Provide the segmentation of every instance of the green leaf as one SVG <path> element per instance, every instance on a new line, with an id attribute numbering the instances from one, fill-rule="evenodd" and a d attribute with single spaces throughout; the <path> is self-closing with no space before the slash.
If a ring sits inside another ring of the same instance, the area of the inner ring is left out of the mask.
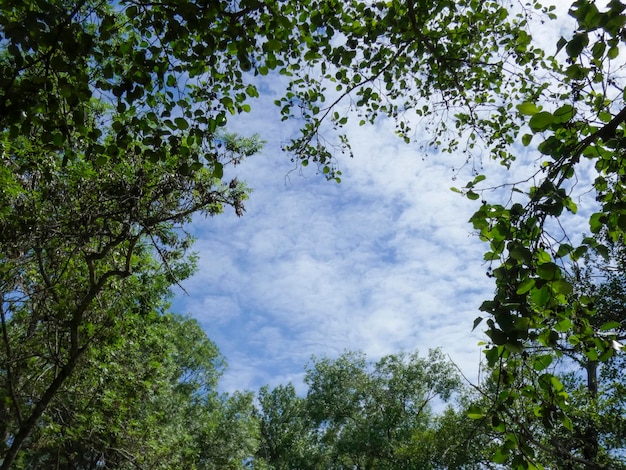
<path id="1" fill-rule="evenodd" d="M 599 212 L 591 214 L 589 220 L 590 229 L 592 233 L 599 233 L 606 221 L 606 216 L 604 213 Z"/>
<path id="2" fill-rule="evenodd" d="M 567 77 L 573 80 L 581 80 L 585 79 L 589 71 L 589 70 L 577 64 L 572 64 L 564 71 Z"/>
<path id="3" fill-rule="evenodd" d="M 516 106 L 516 107 L 521 114 L 531 116 L 537 114 L 540 110 L 540 108 L 534 103 L 529 102 L 525 102 L 523 103 Z"/>
<path id="4" fill-rule="evenodd" d="M 188 128 L 189 126 L 188 122 L 183 118 L 182 117 L 178 117 L 174 119 L 174 122 L 179 129 L 184 130 Z"/>
<path id="5" fill-rule="evenodd" d="M 480 174 L 476 176 L 473 181 L 474 185 L 478 184 L 478 183 L 483 181 L 486 179 L 486 175 L 482 174 Z"/>
<path id="6" fill-rule="evenodd" d="M 586 245 L 581 245 L 572 252 L 570 256 L 574 261 L 578 260 L 587 253 L 589 247 Z"/>
<path id="7" fill-rule="evenodd" d="M 492 461 L 497 464 L 502 464 L 506 462 L 509 457 L 509 453 L 501 448 L 498 448 L 494 454 Z"/>
<path id="8" fill-rule="evenodd" d="M 536 357 L 533 360 L 533 368 L 537 371 L 542 371 L 548 368 L 551 364 L 554 358 L 550 355 L 541 355 Z"/>
<path id="9" fill-rule="evenodd" d="M 552 385 L 555 391 L 559 392 L 564 390 L 564 386 L 560 379 L 559 378 L 555 376 L 551 376 L 550 379 Z"/>
<path id="10" fill-rule="evenodd" d="M 595 60 L 600 60 L 604 54 L 606 50 L 606 43 L 603 41 L 598 41 L 600 42 L 596 42 L 592 48 L 592 54 Z"/>
<path id="11" fill-rule="evenodd" d="M 549 263 L 551 260 L 550 254 L 549 254 L 544 250 L 540 250 L 535 253 L 535 256 L 538 263 Z"/>
<path id="12" fill-rule="evenodd" d="M 530 291 L 535 285 L 536 282 L 534 278 L 526 278 L 518 287 L 516 293 L 521 295 L 526 293 Z"/>
<path id="13" fill-rule="evenodd" d="M 597 361 L 598 359 L 598 352 L 594 349 L 586 349 L 588 350 L 584 350 L 584 353 L 587 358 L 592 361 Z"/>
<path id="14" fill-rule="evenodd" d="M 483 259 L 487 261 L 494 261 L 500 259 L 500 254 L 495 252 L 489 251 L 484 254 Z"/>
<path id="15" fill-rule="evenodd" d="M 586 32 L 584 32 L 575 34 L 573 38 L 568 42 L 566 48 L 566 52 L 570 58 L 577 58 L 588 44 L 589 40 L 588 36 Z"/>
<path id="16" fill-rule="evenodd" d="M 559 247 L 555 256 L 558 258 L 560 258 L 565 256 L 572 252 L 573 248 L 571 245 L 564 243 L 559 246 Z"/>
<path id="17" fill-rule="evenodd" d="M 600 330 L 603 331 L 608 331 L 616 329 L 620 327 L 622 323 L 615 321 L 610 321 L 601 325 Z"/>
<path id="18" fill-rule="evenodd" d="M 542 154 L 556 157 L 560 156 L 561 152 L 562 152 L 563 142 L 557 138 L 553 135 L 550 135 L 546 140 L 542 142 L 538 145 L 538 149 Z"/>
<path id="19" fill-rule="evenodd" d="M 524 264 L 530 265 L 532 262 L 532 252 L 528 248 L 524 246 L 519 243 L 514 243 L 516 244 L 511 243 L 509 247 L 510 253 L 510 257 Z"/>
<path id="20" fill-rule="evenodd" d="M 501 330 L 496 328 L 491 328 L 486 331 L 487 336 L 491 339 L 494 344 L 499 345 L 503 345 L 507 343 L 509 339 L 508 335 Z"/>
<path id="21" fill-rule="evenodd" d="M 482 419 L 486 416 L 485 411 L 477 406 L 470 406 L 467 412 L 467 416 L 471 419 L 477 420 L 478 419 Z"/>
<path id="22" fill-rule="evenodd" d="M 224 174 L 223 164 L 217 161 L 213 163 L 213 171 L 212 173 L 214 178 L 222 179 Z"/>
<path id="23" fill-rule="evenodd" d="M 497 362 L 500 357 L 500 352 L 499 348 L 495 347 L 491 347 L 491 348 L 485 350 L 485 356 L 487 360 L 489 366 L 492 367 Z"/>
<path id="24" fill-rule="evenodd" d="M 562 424 L 564 428 L 571 432 L 574 430 L 574 425 L 570 417 L 564 416 L 561 421 Z"/>
<path id="25" fill-rule="evenodd" d="M 550 112 L 542 111 L 532 116 L 529 122 L 529 126 L 533 132 L 540 132 L 545 130 L 549 127 L 555 122 L 555 118 Z"/>
<path id="26" fill-rule="evenodd" d="M 568 122 L 574 117 L 575 113 L 575 108 L 567 103 L 566 105 L 562 106 L 556 110 L 553 114 L 555 123 L 563 123 Z"/>
<path id="27" fill-rule="evenodd" d="M 516 342 L 508 342 L 504 344 L 504 346 L 507 350 L 511 352 L 511 353 L 518 354 L 522 353 L 524 349 L 522 343 L 518 341 L 514 341 Z"/>
<path id="28" fill-rule="evenodd" d="M 560 274 L 560 269 L 555 263 L 550 262 L 548 263 L 541 264 L 537 266 L 537 273 L 540 278 L 546 280 L 553 280 L 557 278 Z"/>
<path id="29" fill-rule="evenodd" d="M 558 294 L 566 295 L 572 295 L 574 288 L 570 282 L 566 280 L 562 279 L 558 279 L 552 283 L 552 287 L 554 291 Z"/>
<path id="30" fill-rule="evenodd" d="M 577 204 L 573 202 L 573 200 L 569 197 L 568 197 L 563 201 L 565 205 L 565 206 L 572 214 L 576 214 L 578 210 L 578 208 Z"/>
<path id="31" fill-rule="evenodd" d="M 570 335 L 568 338 L 568 343 L 569 343 L 574 346 L 578 345 L 580 343 L 580 339 L 575 335 Z"/>
<path id="32" fill-rule="evenodd" d="M 531 143 L 533 136 L 532 134 L 524 134 L 522 137 L 522 143 L 524 146 L 528 146 Z"/>
<path id="33" fill-rule="evenodd" d="M 541 288 L 532 290 L 530 295 L 531 295 L 532 302 L 540 308 L 544 307 L 548 302 L 551 296 L 551 292 L 548 286 L 542 286 Z"/>
<path id="34" fill-rule="evenodd" d="M 274 39 L 269 39 L 263 46 L 264 49 L 268 51 L 279 51 L 283 48 L 283 44 L 281 41 Z"/>
<path id="35" fill-rule="evenodd" d="M 571 322 L 573 321 L 568 318 L 566 318 L 558 322 L 554 327 L 554 329 L 560 333 L 564 333 L 572 328 L 575 325 Z"/>
<path id="36" fill-rule="evenodd" d="M 598 113 L 598 117 L 601 121 L 605 123 L 609 123 L 613 118 L 612 114 L 608 112 L 604 111 L 602 111 Z"/>

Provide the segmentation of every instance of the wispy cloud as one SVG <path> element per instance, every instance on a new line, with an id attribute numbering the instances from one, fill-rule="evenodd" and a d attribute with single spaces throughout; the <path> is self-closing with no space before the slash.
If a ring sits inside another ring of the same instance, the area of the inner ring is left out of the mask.
<path id="1" fill-rule="evenodd" d="M 340 162 L 345 177 L 341 186 L 327 181 L 310 171 L 285 178 L 291 168 L 289 161 L 270 157 L 278 148 L 271 141 L 264 153 L 241 166 L 241 176 L 254 190 L 244 218 L 239 219 L 230 214 L 194 222 L 200 261 L 199 273 L 184 285 L 191 296 L 179 296 L 176 305 L 196 315 L 227 357 L 230 365 L 224 388 L 244 388 L 301 379 L 302 369 L 312 355 L 336 355 L 345 349 L 361 349 L 372 359 L 394 352 L 441 346 L 473 377 L 478 364 L 477 336 L 469 333 L 479 304 L 491 288 L 482 265 L 482 244 L 472 233 L 467 220 L 477 205 L 448 190 L 453 181 L 450 162 L 424 161 L 410 148 L 399 143 L 384 123 L 376 127 L 376 140 L 361 139 L 354 149 L 359 158 Z"/>
<path id="2" fill-rule="evenodd" d="M 471 379 L 476 379 L 480 355 L 477 345 L 481 332 L 470 332 L 481 302 L 492 295 L 493 283 L 487 276 L 483 256 L 486 246 L 474 235 L 468 220 L 480 202 L 471 202 L 450 191 L 450 186 L 463 184 L 473 176 L 464 156 L 425 155 L 413 146 L 404 145 L 394 134 L 392 123 L 382 120 L 374 126 L 349 129 L 356 157 L 339 161 L 343 176 L 341 185 L 326 181 L 311 168 L 299 169 L 280 150 L 280 145 L 295 133 L 294 124 L 281 124 L 277 109 L 271 104 L 277 84 L 267 80 L 262 84 L 264 99 L 255 106 L 256 112 L 233 124 L 233 129 L 245 134 L 256 131 L 269 141 L 265 150 L 236 169 L 238 176 L 254 189 L 242 219 L 229 213 L 194 223 L 193 230 L 198 239 L 195 249 L 200 253 L 200 271 L 184 285 L 190 296 L 177 295 L 175 308 L 194 314 L 227 357 L 230 367 L 222 385 L 225 390 L 251 388 L 294 381 L 300 385 L 304 366 L 312 355 L 337 355 L 346 348 L 363 350 L 371 360 L 397 351 L 442 347 Z M 511 173 L 492 161 L 478 162 L 497 182 L 524 179 L 537 170 L 536 156 L 522 156 Z"/>

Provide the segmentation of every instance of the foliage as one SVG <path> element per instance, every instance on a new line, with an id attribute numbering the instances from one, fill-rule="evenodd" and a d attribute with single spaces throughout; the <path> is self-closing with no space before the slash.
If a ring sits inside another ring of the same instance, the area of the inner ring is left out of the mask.
<path id="1" fill-rule="evenodd" d="M 167 337 L 157 324 L 143 323 L 150 330 L 138 336 L 141 315 L 151 316 L 172 285 L 191 274 L 194 262 L 185 255 L 192 240 L 182 229 L 194 214 L 217 215 L 228 204 L 241 216 L 247 189 L 235 179 L 224 180 L 224 165 L 236 164 L 259 149 L 260 140 L 221 133 L 228 112 L 245 112 L 244 98 L 257 92 L 244 86 L 237 56 L 211 54 L 212 48 L 247 42 L 230 25 L 238 20 L 225 5 L 201 5 L 191 2 L 169 5 L 53 0 L 42 2 L 3 2 L 0 18 L 0 314 L 1 328 L 0 367 L 0 456 L 3 469 L 30 459 L 47 463 L 45 454 L 57 443 L 67 465 L 94 465 L 95 453 L 102 452 L 113 462 L 137 460 L 138 452 L 151 451 L 141 459 L 158 459 L 167 443 L 149 427 L 151 420 L 162 423 L 164 403 L 155 404 L 154 415 L 140 417 L 137 403 L 118 409 L 117 419 L 126 416 L 148 435 L 135 436 L 132 426 L 121 433 L 119 420 L 111 430 L 99 429 L 98 418 L 135 385 L 139 397 L 159 392 L 159 400 L 182 399 L 170 393 L 175 370 L 159 369 L 150 346 L 158 334 Z M 201 431 L 215 440 L 215 457 L 233 445 L 217 444 L 228 423 L 238 423 L 250 398 L 243 394 L 219 405 L 213 400 L 198 418 L 212 421 L 214 428 Z M 83 442 L 75 435 L 90 415 L 94 418 L 93 442 Z M 218 463 L 204 455 L 205 468 L 240 465 L 236 451 Z M 80 462 L 71 455 L 74 446 L 91 446 L 84 456 L 92 462 Z M 165 373 L 153 391 L 145 383 L 147 373 Z M 126 367 L 119 351 L 126 350 L 139 361 Z M 92 382 L 110 375 L 110 390 Z M 91 402 L 85 395 L 88 386 L 101 391 Z M 180 434 L 174 432 L 168 445 L 175 446 Z M 188 372 L 197 371 L 204 365 L 190 363 Z M 101 409 L 91 409 L 88 403 L 98 403 Z M 144 373 L 132 367 L 146 365 Z M 128 377 L 118 375 L 127 368 Z M 211 379 L 203 387 L 214 386 Z"/>
<path id="2" fill-rule="evenodd" d="M 222 176 L 224 162 L 220 160 L 215 138 L 216 131 L 225 125 L 228 115 L 249 110 L 246 98 L 259 95 L 254 86 L 245 84 L 242 73 L 250 68 L 248 57 L 255 45 L 259 27 L 251 27 L 253 18 L 245 18 L 227 2 L 178 2 L 174 4 L 147 2 L 100 2 L 89 0 L 43 2 L 4 2 L 0 28 L 2 50 L 0 56 L 0 127 L 9 137 L 28 136 L 48 154 L 59 154 L 67 162 L 86 154 L 97 167 L 133 154 L 155 162 L 178 154 L 186 171 L 192 171 L 204 165 L 218 178 Z"/>
<path id="3" fill-rule="evenodd" d="M 532 45 L 528 25 L 529 12 L 514 13 L 499 1 L 437 1 L 423 0 L 395 1 L 317 1 L 300 2 L 296 13 L 301 23 L 297 32 L 298 55 L 306 60 L 304 65 L 293 59 L 280 71 L 291 78 L 286 94 L 278 102 L 284 119 L 295 118 L 303 121 L 300 134 L 286 146 L 305 166 L 310 162 L 317 163 L 328 178 L 339 181 L 340 171 L 335 167 L 335 153 L 351 153 L 347 134 L 332 135 L 356 116 L 359 126 L 374 122 L 378 117 L 394 119 L 397 134 L 407 143 L 418 140 L 448 152 L 459 150 L 466 152 L 485 142 L 507 166 L 515 157 L 508 149 L 518 132 L 522 121 L 514 114 L 514 100 L 541 93 L 535 71 L 546 63 L 543 52 Z M 542 9 L 536 2 L 532 2 L 535 9 Z M 545 11 L 552 18 L 552 7 Z"/>
<path id="4" fill-rule="evenodd" d="M 492 460 L 493 455 L 496 450 L 499 436 L 483 423 L 468 418 L 468 403 L 467 390 L 465 387 L 461 393 L 461 397 L 456 407 L 448 407 L 441 413 L 435 416 L 435 420 L 431 433 L 426 433 L 414 441 L 409 449 L 411 453 L 424 453 L 431 456 L 433 464 L 430 468 L 447 469 L 480 470 L 493 467 Z"/>
<path id="5" fill-rule="evenodd" d="M 120 333 L 117 324 L 127 316 L 150 311 L 157 300 L 167 294 L 169 286 L 191 274 L 193 267 L 184 257 L 191 240 L 177 228 L 188 221 L 193 213 L 216 214 L 225 203 L 241 209 L 246 190 L 239 184 L 225 185 L 206 168 L 188 175 L 182 156 L 170 157 L 169 161 L 152 162 L 143 155 L 130 155 L 108 164 L 106 172 L 85 155 L 67 162 L 18 137 L 5 142 L 3 167 L 11 171 L 7 178 L 15 190 L 4 207 L 6 215 L 0 218 L 2 317 L 2 388 L 5 392 L 5 443 L 10 443 L 5 455 L 5 467 L 39 423 L 49 405 L 81 364 L 81 357 L 91 349 L 100 347 Z"/>
<path id="6" fill-rule="evenodd" d="M 442 464 L 452 468 L 470 468 L 469 459 L 455 465 L 451 456 L 456 453 L 457 435 L 448 436 L 444 417 L 440 422 L 434 418 L 431 405 L 435 402 L 448 400 L 460 387 L 460 381 L 453 367 L 438 350 L 432 350 L 426 358 L 420 358 L 416 353 L 385 356 L 375 364 L 368 364 L 361 353 L 346 352 L 336 359 L 315 359 L 306 372 L 305 383 L 309 387 L 305 398 L 298 397 L 292 385 L 278 387 L 270 391 L 266 386 L 259 394 L 261 431 L 259 451 L 254 464 L 255 468 L 272 468 L 395 469 L 438 468 Z M 466 422 L 466 417 L 458 417 Z"/>
<path id="7" fill-rule="evenodd" d="M 284 116 L 304 119 L 302 134 L 287 147 L 305 164 L 317 162 L 329 178 L 338 178 L 333 155 L 350 149 L 346 135 L 339 135 L 336 147 L 324 136 L 330 125 L 340 129 L 355 115 L 362 125 L 383 116 L 396 120 L 398 133 L 409 143 L 416 129 L 431 131 L 429 142 L 448 151 L 481 149 L 511 169 L 524 146 L 534 150 L 542 161 L 534 175 L 518 184 L 485 186 L 486 175 L 478 174 L 459 192 L 482 203 L 470 221 L 489 247 L 485 257 L 496 286 L 495 296 L 484 302 L 474 327 L 485 321 L 490 344 L 484 351 L 499 391 L 485 413 L 493 416 L 493 427 L 506 432 L 498 459 L 503 461 L 514 455 L 512 462 L 514 468 L 540 467 L 532 450 L 534 427 L 572 429 L 575 412 L 571 397 L 574 391 L 548 368 L 551 360 L 562 354 L 558 345 L 571 344 L 591 362 L 606 363 L 615 353 L 616 332 L 613 323 L 597 323 L 598 294 L 575 295 L 576 274 L 585 252 L 607 257 L 608 249 L 600 234 L 604 231 L 612 242 L 623 240 L 626 221 L 624 210 L 624 149 L 626 145 L 626 113 L 622 80 L 626 4 L 618 0 L 609 1 L 605 6 L 589 0 L 576 0 L 568 12 L 575 23 L 574 32 L 558 41 L 554 58 L 534 45 L 530 25 L 555 19 L 553 9 L 537 4 L 506 8 L 498 2 L 402 2 L 322 1 L 301 3 L 303 10 L 313 4 L 315 13 L 298 17 L 303 23 L 299 52 L 307 61 L 305 65 L 290 62 L 283 73 L 291 77 L 290 88 L 279 102 Z M 579 211 L 574 190 L 593 207 L 588 215 L 589 234 L 581 237 L 568 231 L 568 215 Z M 528 401 L 536 403 L 528 423 L 511 413 Z M 603 467 L 592 458 L 579 457 L 561 448 L 561 459 L 580 458 L 584 465 Z M 528 350 L 538 344 L 549 351 L 527 362 Z M 511 189 L 510 197 L 498 192 L 496 203 L 488 201 L 491 189 Z M 528 374 L 518 375 L 524 368 L 532 371 L 532 380 Z M 589 179 L 590 166 L 595 174 Z"/>
<path id="8" fill-rule="evenodd" d="M 482 304 L 481 310 L 489 314 L 487 333 L 493 344 L 486 352 L 489 365 L 497 367 L 496 376 L 501 388 L 493 408 L 497 415 L 497 426 L 506 423 L 506 442 L 496 459 L 503 459 L 517 449 L 516 466 L 534 465 L 540 468 L 543 461 L 534 457 L 536 427 L 571 436 L 588 427 L 595 434 L 595 412 L 580 421 L 578 391 L 575 383 L 565 383 L 547 367 L 554 358 L 563 355 L 563 344 L 576 351 L 588 371 L 612 359 L 620 317 L 606 322 L 606 312 L 600 312 L 604 291 L 577 293 L 577 273 L 584 254 L 591 253 L 608 258 L 608 249 L 601 232 L 614 242 L 623 240 L 622 208 L 623 190 L 622 180 L 625 113 L 622 92 L 617 82 L 621 66 L 619 48 L 626 17 L 622 13 L 626 7 L 619 2 L 611 2 L 603 12 L 592 2 L 579 1 L 573 4 L 570 13 L 577 23 L 575 35 L 558 43 L 567 57 L 566 64 L 555 69 L 561 79 L 552 90 L 547 89 L 536 102 L 525 102 L 518 105 L 519 112 L 528 117 L 529 136 L 538 135 L 542 138 L 536 149 L 547 158 L 533 184 L 520 201 L 506 206 L 484 203 L 471 221 L 491 247 L 485 258 L 499 264 L 491 271 L 497 286 L 495 298 Z M 579 241 L 566 231 L 566 214 L 578 211 L 570 192 L 575 183 L 587 181 L 584 160 L 594 164 L 596 175 L 587 188 L 596 195 L 596 211 L 589 216 L 590 235 Z M 585 445 L 564 446 L 553 441 L 548 448 L 562 461 L 577 462 L 585 468 L 607 468 L 597 450 L 597 438 L 587 434 Z M 524 349 L 536 344 L 554 351 L 527 361 Z M 534 400 L 532 413 L 518 414 L 515 410 Z M 593 388 L 591 402 L 582 409 L 596 406 Z"/>
<path id="9" fill-rule="evenodd" d="M 589 363 L 611 362 L 618 333 L 614 322 L 598 323 L 602 291 L 576 294 L 576 273 L 585 253 L 609 255 L 603 232 L 611 242 L 623 241 L 626 225 L 624 159 L 626 112 L 622 82 L 626 4 L 618 0 L 600 6 L 593 0 L 575 0 L 569 13 L 576 23 L 574 32 L 558 41 L 556 58 L 533 45 L 530 22 L 554 19 L 553 9 L 534 2 L 527 7 L 475 0 L 450 1 L 270 0 L 148 2 L 140 1 L 47 0 L 3 3 L 0 19 L 0 261 L 2 344 L 3 444 L 8 446 L 1 469 L 9 466 L 90 349 L 106 342 L 125 312 L 142 306 L 137 300 L 147 288 L 161 290 L 189 272 L 182 256 L 190 241 L 174 229 L 195 213 L 215 214 L 229 204 L 241 215 L 245 189 L 236 179 L 224 182 L 224 166 L 254 152 L 259 142 L 217 137 L 230 115 L 250 110 L 249 99 L 259 95 L 251 77 L 277 71 L 290 81 L 278 103 L 285 119 L 300 118 L 303 132 L 285 147 L 304 165 L 315 162 L 329 179 L 341 180 L 333 155 L 350 149 L 346 134 L 328 138 L 328 130 L 344 127 L 355 113 L 361 125 L 385 116 L 395 120 L 398 134 L 408 143 L 420 130 L 431 131 L 428 143 L 448 151 L 482 149 L 511 169 L 523 145 L 533 149 L 545 160 L 527 184 L 514 185 L 508 203 L 489 202 L 483 174 L 458 191 L 482 203 L 470 221 L 490 248 L 484 256 L 496 285 L 495 296 L 482 304 L 490 343 L 485 358 L 494 369 L 495 401 L 474 416 L 488 416 L 492 426 L 505 433 L 498 458 L 518 468 L 538 467 L 531 441 L 535 427 L 574 429 L 573 383 L 564 382 L 548 368 L 568 343 Z M 597 199 L 588 220 L 590 235 L 579 239 L 567 231 L 566 215 L 579 210 L 572 191 L 577 185 Z M 327 436 L 333 444 L 365 432 L 357 426 L 338 432 L 346 423 L 330 420 Z M 528 423 L 513 414 L 534 402 Z M 551 351 L 528 360 L 528 350 L 536 345 Z M 602 464 L 564 451 L 592 468 Z M 372 444 L 389 454 L 389 446 L 380 439 Z M 350 400 L 347 409 L 369 415 Z M 356 387 L 361 373 L 348 377 Z M 587 180 L 589 166 L 595 167 L 592 181 Z M 345 399 L 351 391 L 338 388 Z"/>
<path id="10" fill-rule="evenodd" d="M 0 27 L 4 44 L 0 73 L 0 125 L 13 136 L 29 134 L 31 127 L 43 127 L 42 139 L 51 150 L 66 151 L 68 160 L 75 151 L 66 137 L 72 134 L 103 163 L 122 154 L 135 137 L 155 161 L 166 156 L 168 146 L 191 160 L 194 169 L 205 163 L 220 175 L 220 163 L 214 159 L 214 133 L 231 115 L 250 110 L 249 100 L 259 95 L 251 77 L 277 71 L 290 81 L 284 97 L 278 100 L 284 118 L 302 119 L 302 134 L 285 147 L 304 163 L 318 163 L 326 176 L 340 180 L 333 162 L 333 145 L 349 151 L 349 142 L 344 134 L 337 141 L 327 136 L 326 122 L 337 129 L 348 122 L 349 109 L 357 110 L 359 123 L 373 122 L 379 115 L 396 119 L 398 133 L 408 142 L 417 130 L 414 120 L 422 120 L 436 131 L 430 143 L 441 147 L 449 136 L 448 151 L 459 147 L 457 128 L 468 129 L 469 149 L 484 139 L 508 161 L 514 157 L 507 149 L 519 129 L 521 119 L 511 119 L 514 109 L 507 95 L 520 99 L 540 93 L 543 85 L 536 83 L 535 68 L 544 65 L 543 52 L 533 47 L 527 30 L 528 12 L 522 11 L 517 17 L 497 1 L 406 1 L 317 0 L 301 1 L 256 0 L 161 3 L 140 1 L 108 3 L 85 0 L 74 2 L 68 0 L 29 7 L 29 2 L 7 3 Z M 94 100 L 111 103 L 113 107 L 92 126 Z M 447 117 L 453 117 L 458 123 L 449 130 Z M 113 136 L 112 142 L 104 143 L 106 135 Z"/>
<path id="11" fill-rule="evenodd" d="M 563 448 L 569 450 L 570 468 L 626 468 L 622 457 L 626 446 L 624 438 L 624 402 L 623 354 L 615 354 L 603 362 L 592 357 L 578 344 L 562 341 L 556 346 L 558 354 L 555 359 L 554 371 L 560 376 L 568 391 L 571 405 L 568 417 L 571 421 L 570 429 L 557 426 L 541 430 L 548 445 L 543 444 L 544 460 L 548 462 L 555 453 L 552 448 Z M 589 321 L 595 331 L 609 339 L 614 350 L 620 351 L 626 335 L 626 317 L 624 313 L 626 286 L 623 270 L 623 244 L 606 241 L 603 234 L 599 234 L 598 238 L 607 244 L 609 257 L 607 262 L 604 258 L 595 259 L 585 255 L 585 267 L 574 282 L 578 295 L 590 295 L 596 300 L 595 312 Z"/>
<path id="12" fill-rule="evenodd" d="M 271 390 L 266 386 L 262 387 L 258 394 L 259 407 L 257 411 L 260 429 L 260 440 L 254 463 L 254 468 L 269 468 L 280 470 L 314 468 L 320 468 L 325 466 L 327 460 L 322 447 L 318 445 L 313 424 L 306 410 L 306 399 L 298 397 L 292 384 L 278 386 Z"/>
<path id="13" fill-rule="evenodd" d="M 484 427 L 488 422 L 506 443 L 494 453 L 496 461 L 514 468 L 524 464 L 524 458 L 538 468 L 586 469 L 591 468 L 624 468 L 623 453 L 625 448 L 624 433 L 624 402 L 623 354 L 617 354 L 604 361 L 591 357 L 580 343 L 573 343 L 562 337 L 554 344 L 547 346 L 539 341 L 527 343 L 521 361 L 508 361 L 494 367 L 492 376 L 477 389 L 479 398 L 468 409 L 469 414 Z M 585 255 L 585 269 L 578 271 L 575 279 L 570 279 L 576 290 L 571 295 L 572 302 L 584 295 L 593 296 L 597 301 L 594 314 L 590 319 L 592 327 L 602 336 L 609 339 L 617 350 L 621 349 L 621 342 L 626 336 L 624 325 L 624 297 L 626 286 L 622 268 L 623 262 L 623 246 L 608 242 L 610 261 Z M 558 389 L 566 400 L 567 414 L 560 415 L 549 394 L 551 389 Z M 502 406 L 500 402 L 502 395 L 510 397 L 509 389 L 519 390 L 519 396 Z M 521 456 L 514 451 L 518 444 L 523 452 Z M 520 443 L 510 442 L 511 436 L 518 438 Z"/>
<path id="14" fill-rule="evenodd" d="M 251 454 L 256 443 L 255 427 L 246 422 L 251 415 L 252 395 L 219 396 L 215 388 L 224 363 L 215 345 L 208 340 L 198 324 L 190 319 L 154 311 L 135 315 L 128 315 L 116 325 L 116 334 L 83 355 L 78 366 L 80 373 L 68 378 L 49 406 L 41 423 L 30 436 L 28 444 L 15 463 L 13 468 L 164 468 L 187 468 L 210 469 L 241 468 L 243 460 Z"/>

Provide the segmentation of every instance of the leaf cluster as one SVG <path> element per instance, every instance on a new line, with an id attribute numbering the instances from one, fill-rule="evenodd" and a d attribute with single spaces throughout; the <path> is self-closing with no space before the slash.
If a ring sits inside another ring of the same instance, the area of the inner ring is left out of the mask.
<path id="1" fill-rule="evenodd" d="M 415 353 L 386 356 L 374 364 L 369 364 L 361 353 L 347 352 L 335 359 L 315 358 L 305 373 L 306 397 L 299 397 L 291 384 L 270 389 L 265 386 L 259 393 L 260 445 L 252 468 L 286 468 L 379 469 L 473 468 L 472 463 L 479 460 L 459 451 L 464 435 L 447 435 L 447 427 L 459 418 L 451 409 L 441 418 L 434 414 L 432 405 L 449 400 L 460 388 L 460 380 L 453 367 L 439 350 L 431 350 L 428 357 L 422 358 Z"/>

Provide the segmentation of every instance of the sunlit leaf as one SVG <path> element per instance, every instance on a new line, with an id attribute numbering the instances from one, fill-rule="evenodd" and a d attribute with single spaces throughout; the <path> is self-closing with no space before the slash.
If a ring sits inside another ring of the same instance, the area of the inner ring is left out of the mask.
<path id="1" fill-rule="evenodd" d="M 525 102 L 516 106 L 518 110 L 521 114 L 531 116 L 538 113 L 541 109 L 534 103 L 529 102 Z"/>
<path id="2" fill-rule="evenodd" d="M 552 113 L 543 111 L 537 113 L 532 116 L 529 122 L 529 127 L 535 132 L 540 132 L 545 130 L 551 125 L 555 122 L 555 118 Z"/>

